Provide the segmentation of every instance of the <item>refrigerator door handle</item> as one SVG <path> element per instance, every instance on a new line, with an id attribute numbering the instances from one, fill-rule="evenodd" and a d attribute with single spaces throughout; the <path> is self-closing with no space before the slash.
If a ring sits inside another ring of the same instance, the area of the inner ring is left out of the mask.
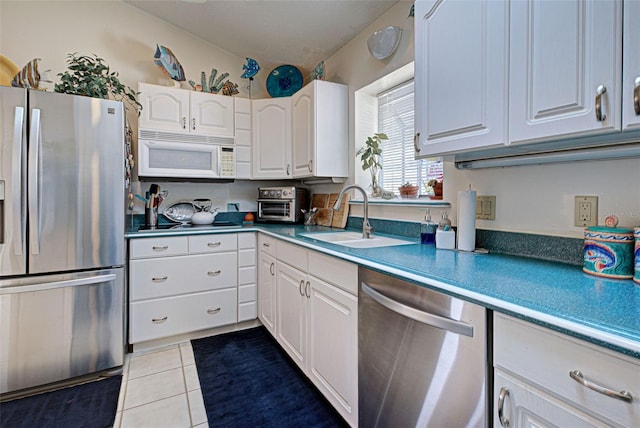
<path id="1" fill-rule="evenodd" d="M 29 229 L 31 253 L 34 255 L 40 254 L 40 199 L 39 190 L 40 186 L 39 179 L 40 176 L 39 165 L 41 138 L 40 113 L 40 109 L 32 109 L 31 114 L 31 122 L 29 142 L 29 150 L 28 159 L 29 167 L 28 194 L 29 216 Z"/>
<path id="2" fill-rule="evenodd" d="M 22 195 L 22 184 L 23 180 L 22 175 L 22 140 L 24 117 L 24 107 L 16 105 L 15 110 L 13 136 L 13 154 L 12 163 L 18 172 L 14 175 L 19 178 L 12 180 L 13 210 L 13 228 L 18 234 L 18 239 L 15 239 L 15 255 L 22 255 L 23 251 L 24 237 L 24 226 L 25 220 L 23 216 L 24 211 Z"/>
<path id="3" fill-rule="evenodd" d="M 116 278 L 116 274 L 104 274 L 102 275 L 94 276 L 61 281 L 57 281 L 37 284 L 6 287 L 0 287 L 0 295 L 15 294 L 19 293 L 43 291 L 60 288 L 82 286 L 95 284 L 113 282 Z"/>

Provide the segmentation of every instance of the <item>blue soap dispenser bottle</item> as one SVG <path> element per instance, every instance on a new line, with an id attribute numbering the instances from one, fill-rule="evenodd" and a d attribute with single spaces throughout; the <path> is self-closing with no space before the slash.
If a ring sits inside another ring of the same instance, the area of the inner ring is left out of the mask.
<path id="1" fill-rule="evenodd" d="M 436 237 L 436 232 L 438 225 L 431 220 L 430 209 L 427 207 L 425 219 L 421 222 L 421 244 L 435 245 Z"/>

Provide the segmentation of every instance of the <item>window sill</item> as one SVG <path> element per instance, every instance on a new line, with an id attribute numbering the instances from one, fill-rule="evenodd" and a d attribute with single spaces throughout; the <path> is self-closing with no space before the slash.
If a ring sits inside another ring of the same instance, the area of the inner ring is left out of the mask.
<path id="1" fill-rule="evenodd" d="M 422 196 L 422 197 L 411 199 L 406 199 L 397 197 L 387 200 L 388 199 L 368 197 L 368 205 L 408 206 L 427 207 L 450 207 L 451 205 L 448 201 L 431 199 L 427 196 Z M 349 201 L 352 204 L 363 204 L 363 199 L 353 199 Z"/>

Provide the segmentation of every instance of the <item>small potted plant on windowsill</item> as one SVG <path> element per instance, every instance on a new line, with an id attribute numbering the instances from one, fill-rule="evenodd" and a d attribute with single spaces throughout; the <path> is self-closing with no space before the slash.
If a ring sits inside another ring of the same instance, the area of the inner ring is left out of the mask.
<path id="1" fill-rule="evenodd" d="M 413 198 L 417 198 L 419 195 L 419 186 L 413 184 L 409 182 L 406 182 L 406 183 L 399 187 L 398 188 L 401 198 L 406 198 L 404 199 Z"/>
<path id="2" fill-rule="evenodd" d="M 376 197 L 381 197 L 383 189 L 379 185 L 379 173 L 382 168 L 381 157 L 382 151 L 381 142 L 388 139 L 387 135 L 383 133 L 376 133 L 372 136 L 368 137 L 364 146 L 360 148 L 356 154 L 361 159 L 363 171 L 369 170 L 371 178 L 371 196 Z"/>
<path id="3" fill-rule="evenodd" d="M 431 179 L 426 183 L 427 187 L 428 187 L 432 189 L 434 194 L 431 198 L 432 199 L 441 200 L 443 197 L 443 182 L 436 179 Z"/>

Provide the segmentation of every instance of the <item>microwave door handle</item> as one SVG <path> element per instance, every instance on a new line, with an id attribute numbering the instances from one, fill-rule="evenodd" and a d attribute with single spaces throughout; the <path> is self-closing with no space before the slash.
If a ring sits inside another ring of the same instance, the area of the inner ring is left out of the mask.
<path id="1" fill-rule="evenodd" d="M 223 148 L 219 147 L 217 149 L 217 167 L 216 176 L 220 177 L 222 173 L 222 149 Z"/>
<path id="2" fill-rule="evenodd" d="M 22 138 L 23 134 L 24 112 L 24 107 L 16 105 L 15 110 L 13 136 L 13 146 L 12 161 L 13 165 L 16 169 L 15 179 L 12 179 L 13 209 L 13 228 L 18 234 L 18 238 L 14 241 L 15 255 L 22 255 L 23 251 L 25 218 L 23 216 L 24 213 L 22 185 L 23 180 L 22 173 L 22 153 L 23 143 Z"/>
<path id="3" fill-rule="evenodd" d="M 40 161 L 39 163 L 41 140 L 40 113 L 40 109 L 32 109 L 29 143 L 29 155 L 28 153 L 29 171 L 28 192 L 30 245 L 32 254 L 37 256 L 40 252 L 40 215 L 39 210 L 40 206 L 39 189 L 39 175 Z"/>

